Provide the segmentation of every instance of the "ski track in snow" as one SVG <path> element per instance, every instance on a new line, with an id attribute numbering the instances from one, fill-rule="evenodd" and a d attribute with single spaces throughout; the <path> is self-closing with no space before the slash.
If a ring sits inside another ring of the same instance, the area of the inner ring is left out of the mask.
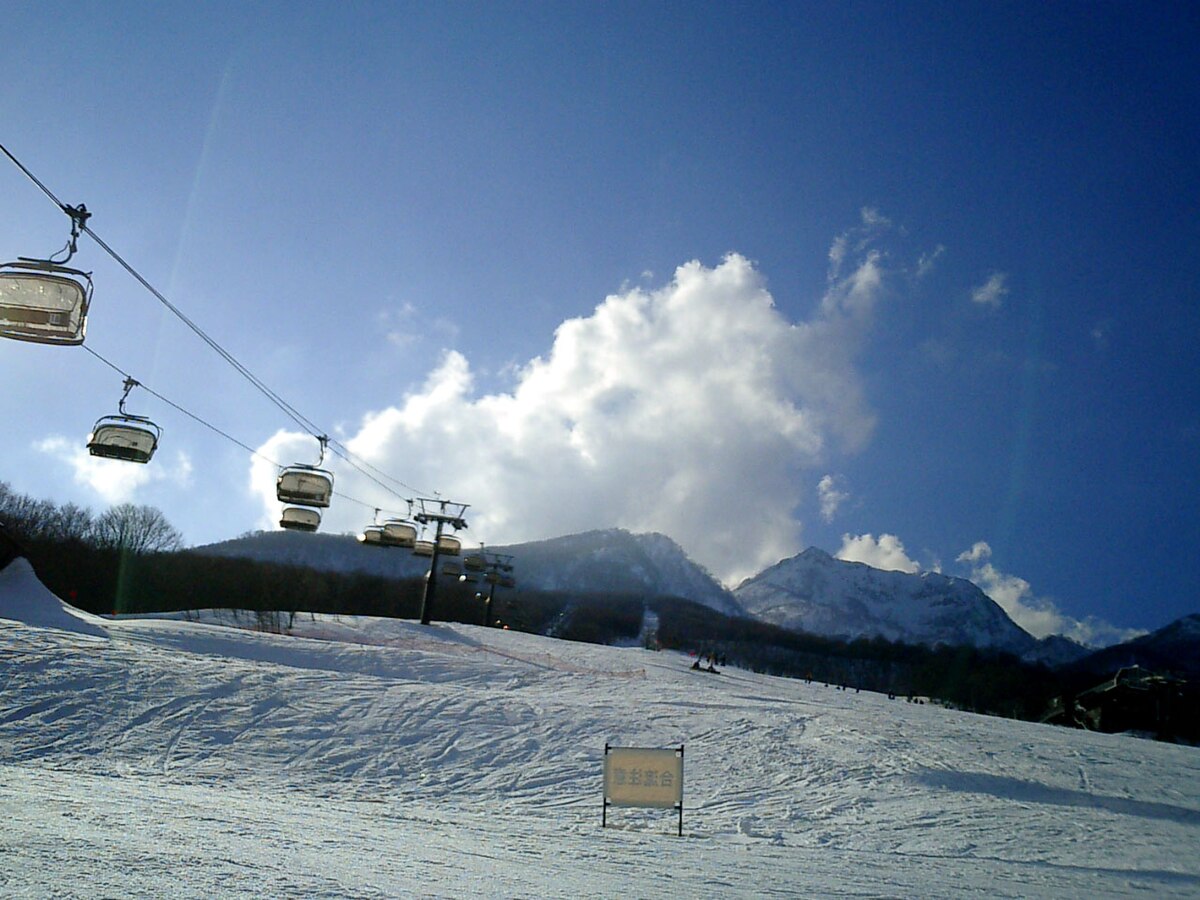
<path id="1" fill-rule="evenodd" d="M 170 617 L 77 618 L 107 638 L 21 621 L 37 588 L 9 575 L 1 599 L 0 661 L 0 895 L 18 897 L 514 897 L 1097 896 L 1200 897 L 1200 750 L 1119 736 L 1094 734 L 981 716 L 730 669 L 719 675 L 692 671 L 683 655 L 583 645 L 479 627 L 298 615 L 291 635 L 260 634 L 210 612 L 199 622 Z M 601 764 L 605 744 L 685 748 L 684 837 L 673 811 L 612 808 L 601 830 Z"/>

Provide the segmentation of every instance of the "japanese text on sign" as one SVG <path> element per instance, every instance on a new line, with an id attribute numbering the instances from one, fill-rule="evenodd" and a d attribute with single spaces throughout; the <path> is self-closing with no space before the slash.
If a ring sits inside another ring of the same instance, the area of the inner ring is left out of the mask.
<path id="1" fill-rule="evenodd" d="M 673 749 L 630 748 L 612 747 L 606 755 L 604 765 L 604 790 L 606 799 L 611 805 L 673 808 L 682 804 L 683 770 L 683 754 Z"/>

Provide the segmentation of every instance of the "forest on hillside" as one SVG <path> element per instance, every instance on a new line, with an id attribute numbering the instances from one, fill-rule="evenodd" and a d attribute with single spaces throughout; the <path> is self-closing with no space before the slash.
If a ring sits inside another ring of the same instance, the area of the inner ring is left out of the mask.
<path id="1" fill-rule="evenodd" d="M 497 626 L 568 640 L 675 650 L 756 672 L 811 680 L 836 689 L 877 691 L 914 703 L 929 699 L 966 710 L 1036 721 L 1095 684 L 1095 675 L 1053 671 L 1006 654 L 965 646 L 926 647 L 875 639 L 843 641 L 788 630 L 751 619 L 727 616 L 687 598 L 592 592 L 496 590 L 490 616 L 477 586 L 444 577 L 438 583 L 433 620 Z M 42 582 L 59 597 L 85 611 L 103 615 L 215 609 L 245 610 L 259 629 L 286 633 L 297 615 L 314 613 L 420 619 L 424 586 L 421 578 L 396 579 L 358 573 L 325 572 L 300 566 L 212 556 L 182 549 L 180 536 L 157 509 L 123 504 L 98 515 L 74 506 L 60 507 L 17 494 L 0 482 L 0 568 L 19 555 L 29 559 Z M 1180 736 L 1200 739 L 1200 730 L 1190 716 Z"/>

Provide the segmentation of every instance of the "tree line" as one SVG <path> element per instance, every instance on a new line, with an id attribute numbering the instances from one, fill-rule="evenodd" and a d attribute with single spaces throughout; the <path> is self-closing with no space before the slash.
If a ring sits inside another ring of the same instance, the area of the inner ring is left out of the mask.
<path id="1" fill-rule="evenodd" d="M 130 551 L 136 553 L 178 550 L 183 544 L 181 535 L 157 508 L 127 503 L 113 506 L 98 515 L 71 502 L 60 506 L 48 500 L 38 499 L 13 491 L 9 484 L 0 481 L 0 519 L 11 539 L 26 542 L 76 542 L 96 547 Z"/>
<path id="2" fill-rule="evenodd" d="M 490 625 L 596 644 L 632 644 L 717 656 L 728 664 L 760 673 L 806 679 L 833 687 L 880 692 L 899 697 L 928 697 L 963 709 L 1037 721 L 1057 696 L 1072 695 L 1094 684 L 1095 677 L 1054 671 L 999 652 L 967 646 L 935 647 L 898 643 L 879 638 L 845 641 L 793 631 L 751 619 L 728 616 L 686 598 L 603 592 L 497 590 L 490 623 L 483 622 L 486 605 L 475 586 L 450 579 L 439 584 L 435 620 Z M 18 494 L 0 482 L 0 568 L 16 555 L 28 556 L 44 585 L 74 606 L 98 614 L 164 612 L 207 609 L 245 610 L 264 630 L 285 631 L 300 614 L 359 615 L 419 619 L 424 585 L 422 579 L 321 571 L 301 566 L 213 556 L 182 548 L 182 538 L 157 508 L 120 504 L 96 515 L 73 504 L 58 506 Z"/>

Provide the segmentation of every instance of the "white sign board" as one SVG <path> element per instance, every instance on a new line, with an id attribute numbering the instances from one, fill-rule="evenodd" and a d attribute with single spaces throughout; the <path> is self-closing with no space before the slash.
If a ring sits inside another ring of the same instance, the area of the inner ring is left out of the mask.
<path id="1" fill-rule="evenodd" d="M 619 747 L 608 747 L 604 761 L 604 796 L 609 805 L 667 808 L 681 807 L 683 792 L 683 749 L 670 749 Z"/>

